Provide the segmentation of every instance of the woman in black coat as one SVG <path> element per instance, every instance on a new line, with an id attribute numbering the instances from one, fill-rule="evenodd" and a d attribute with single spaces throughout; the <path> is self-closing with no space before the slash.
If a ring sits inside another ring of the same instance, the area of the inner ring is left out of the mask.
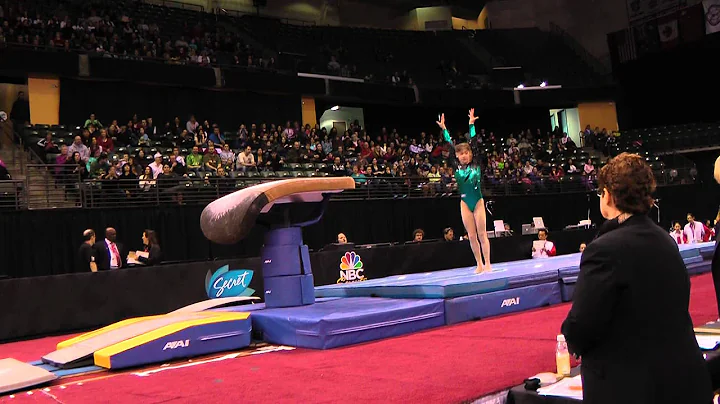
<path id="1" fill-rule="evenodd" d="M 142 237 L 143 243 L 145 247 L 144 251 L 149 253 L 147 258 L 139 255 L 136 257 L 137 261 L 138 261 L 146 265 L 159 265 L 162 261 L 162 252 L 158 242 L 157 235 L 155 231 L 151 230 L 145 230 Z"/>
<path id="2" fill-rule="evenodd" d="M 608 221 L 603 224 L 596 239 L 589 244 L 582 255 L 572 308 L 562 326 L 570 351 L 582 359 L 581 369 L 585 404 L 604 403 L 660 404 L 664 403 L 703 404 L 711 402 L 713 394 L 707 367 L 696 341 L 689 312 L 690 285 L 688 273 L 675 243 L 664 230 L 651 221 L 647 215 L 653 202 L 651 194 L 656 190 L 653 173 L 642 157 L 635 154 L 622 153 L 601 169 L 598 179 L 601 213 Z"/>

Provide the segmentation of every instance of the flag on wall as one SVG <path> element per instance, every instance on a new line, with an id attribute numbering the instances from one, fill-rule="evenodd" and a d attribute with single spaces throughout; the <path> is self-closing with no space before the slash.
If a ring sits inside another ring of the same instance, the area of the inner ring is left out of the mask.
<path id="1" fill-rule="evenodd" d="M 677 46 L 679 41 L 678 21 L 676 12 L 657 19 L 657 25 L 660 43 L 663 48 L 671 48 Z"/>
<path id="2" fill-rule="evenodd" d="M 681 42 L 688 43 L 702 40 L 705 34 L 705 18 L 704 9 L 702 4 L 696 4 L 696 5 L 686 8 L 680 11 L 678 19 L 680 39 Z"/>
<path id="3" fill-rule="evenodd" d="M 633 36 L 635 40 L 637 56 L 641 57 L 646 54 L 653 53 L 660 49 L 660 42 L 659 33 L 656 20 L 651 20 L 642 25 L 638 25 L 632 28 L 633 32 Z"/>
<path id="4" fill-rule="evenodd" d="M 720 31 L 720 0 L 704 0 L 703 3 L 705 13 L 706 29 L 706 34 L 711 34 Z"/>

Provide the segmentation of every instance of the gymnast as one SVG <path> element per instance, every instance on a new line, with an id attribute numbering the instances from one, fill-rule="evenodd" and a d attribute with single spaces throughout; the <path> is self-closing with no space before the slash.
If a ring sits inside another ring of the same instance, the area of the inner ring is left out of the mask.
<path id="1" fill-rule="evenodd" d="M 462 220 L 468 235 L 472 251 L 477 263 L 476 273 L 491 272 L 489 239 L 486 230 L 486 219 L 485 204 L 481 189 L 482 170 L 478 160 L 480 156 L 474 156 L 469 143 L 464 142 L 455 145 L 455 157 L 454 161 L 455 171 L 455 177 L 461 197 L 460 207 Z M 474 138 L 476 134 L 474 123 L 478 118 L 474 115 L 474 108 L 469 110 L 469 131 L 470 139 Z M 453 143 L 445 124 L 445 117 L 443 113 L 437 123 L 442 130 L 445 141 Z"/>

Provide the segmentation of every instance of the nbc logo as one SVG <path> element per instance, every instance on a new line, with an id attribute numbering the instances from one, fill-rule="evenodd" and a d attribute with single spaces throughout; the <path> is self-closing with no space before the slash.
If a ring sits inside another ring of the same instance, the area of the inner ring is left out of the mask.
<path id="1" fill-rule="evenodd" d="M 336 283 L 341 283 L 361 281 L 365 280 L 363 264 L 360 256 L 354 252 L 347 252 L 342 256 L 340 264 L 340 277 Z"/>

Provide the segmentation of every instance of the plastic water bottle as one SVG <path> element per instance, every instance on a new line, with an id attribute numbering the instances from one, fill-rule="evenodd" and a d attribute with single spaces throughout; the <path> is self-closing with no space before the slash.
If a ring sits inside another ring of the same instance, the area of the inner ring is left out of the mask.
<path id="1" fill-rule="evenodd" d="M 567 345 L 564 335 L 557 335 L 556 355 L 557 373 L 564 376 L 569 376 L 571 371 L 570 362 L 570 356 Z"/>

